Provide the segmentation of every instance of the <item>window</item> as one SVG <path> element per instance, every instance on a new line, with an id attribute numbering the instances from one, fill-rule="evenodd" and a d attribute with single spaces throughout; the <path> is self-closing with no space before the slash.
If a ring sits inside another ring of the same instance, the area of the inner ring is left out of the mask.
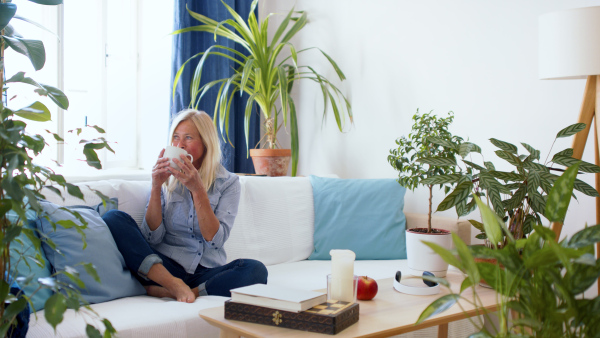
<path id="1" fill-rule="evenodd" d="M 58 87 L 64 91 L 70 102 L 68 111 L 60 111 L 52 102 L 33 93 L 32 87 L 19 91 L 19 96 L 9 102 L 10 107 L 17 108 L 41 99 L 52 111 L 52 123 L 28 123 L 30 132 L 46 134 L 45 129 L 49 129 L 65 138 L 64 144 L 56 144 L 51 137 L 46 138 L 49 146 L 38 160 L 41 164 L 56 168 L 54 161 L 64 164 L 65 172 L 77 172 L 87 170 L 79 144 L 79 138 L 87 139 L 98 136 L 90 127 L 79 137 L 67 131 L 89 125 L 96 125 L 106 130 L 105 136 L 116 154 L 105 151 L 99 153 L 104 168 L 148 168 L 153 165 L 160 149 L 165 145 L 167 135 L 170 91 L 171 41 L 169 34 L 172 30 L 174 0 L 65 0 L 62 6 L 42 6 L 26 2 L 19 2 L 17 14 L 39 23 L 48 29 L 51 33 L 19 20 L 14 20 L 15 29 L 28 38 L 43 40 L 46 50 L 46 64 L 41 71 L 35 72 L 26 58 L 11 51 L 7 52 L 7 76 L 23 70 L 37 81 Z"/>

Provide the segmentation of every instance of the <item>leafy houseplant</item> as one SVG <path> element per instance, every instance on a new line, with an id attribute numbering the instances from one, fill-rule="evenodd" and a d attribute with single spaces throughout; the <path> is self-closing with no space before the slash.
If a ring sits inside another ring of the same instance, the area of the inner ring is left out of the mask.
<path id="1" fill-rule="evenodd" d="M 528 153 L 519 155 L 516 145 L 492 138 L 491 143 L 498 148 L 496 155 L 515 168 L 510 172 L 497 170 L 492 162 L 485 161 L 480 165 L 470 161 L 462 160 L 463 169 L 457 162 L 451 163 L 456 169 L 454 173 L 440 175 L 426 179 L 425 183 L 448 184 L 453 185 L 453 189 L 439 205 L 437 210 L 442 211 L 455 207 L 459 217 L 470 213 L 476 207 L 474 197 L 470 197 L 471 193 L 481 198 L 485 197 L 498 216 L 503 217 L 508 223 L 508 230 L 515 239 L 524 238 L 533 228 L 534 224 L 541 224 L 549 193 L 559 176 L 551 172 L 565 170 L 554 166 L 559 165 L 567 167 L 580 161 L 571 157 L 574 151 L 569 148 L 554 154 L 551 159 L 540 163 L 540 151 L 525 143 L 521 143 Z M 466 147 L 460 141 L 453 144 L 447 141 L 433 138 L 432 142 L 452 148 L 456 151 L 467 148 L 469 153 L 480 152 L 480 147 Z M 585 124 L 578 123 L 569 126 L 558 132 L 555 139 L 569 137 L 585 129 Z M 598 191 L 579 179 L 574 179 L 574 189 L 593 197 L 598 196 Z M 600 167 L 586 162 L 580 162 L 579 171 L 590 173 L 600 172 Z M 489 237 L 481 222 L 470 220 L 472 224 L 482 232 L 477 238 L 484 239 Z M 431 162 L 438 159 L 426 156 L 418 161 Z M 501 240 L 506 243 L 508 236 Z M 448 157 L 448 161 L 454 160 Z"/>
<path id="2" fill-rule="evenodd" d="M 397 148 L 391 149 L 388 158 L 390 165 L 399 172 L 398 183 L 412 191 L 420 185 L 426 185 L 429 191 L 428 233 L 432 233 L 431 222 L 432 212 L 433 186 L 438 183 L 433 181 L 436 177 L 443 176 L 455 177 L 458 171 L 455 156 L 462 154 L 471 149 L 478 149 L 478 147 L 468 142 L 463 142 L 462 138 L 451 134 L 448 129 L 454 118 L 453 112 L 449 112 L 448 117 L 442 118 L 430 113 L 419 114 L 418 110 L 413 117 L 414 123 L 408 137 L 402 136 L 396 140 Z M 441 182 L 440 187 L 445 186 L 447 193 L 450 189 L 449 182 Z"/>
<path id="3" fill-rule="evenodd" d="M 336 86 L 309 66 L 301 66 L 298 61 L 298 55 L 313 48 L 309 48 L 297 51 L 290 41 L 307 23 L 307 13 L 300 11 L 290 10 L 277 29 L 272 39 L 268 40 L 267 31 L 270 15 L 259 23 L 254 13 L 258 0 L 254 0 L 251 5 L 250 14 L 246 23 L 232 8 L 223 3 L 233 18 L 218 22 L 188 9 L 191 16 L 203 24 L 175 31 L 174 35 L 194 31 L 205 32 L 224 37 L 240 45 L 248 52 L 248 56 L 222 45 L 215 45 L 193 56 L 182 65 L 174 79 L 174 90 L 186 65 L 195 58 L 200 58 L 190 85 L 191 95 L 190 107 L 196 108 L 204 95 L 211 87 L 218 86 L 219 90 L 215 106 L 214 119 L 224 136 L 228 133 L 229 128 L 231 101 L 234 95 L 248 94 L 244 115 L 246 144 L 248 151 L 249 125 L 253 103 L 257 104 L 264 119 L 264 127 L 263 148 L 278 149 L 277 135 L 282 126 L 290 127 L 291 140 L 292 176 L 296 175 L 299 150 L 297 114 L 294 100 L 290 94 L 294 81 L 306 79 L 316 82 L 321 88 L 324 105 L 324 117 L 327 112 L 327 107 L 330 103 L 338 127 L 342 132 L 345 112 L 352 123 L 352 112 L 350 103 Z M 216 80 L 200 86 L 205 60 L 210 55 L 223 57 L 235 63 L 234 73 L 230 77 Z M 331 64 L 340 80 L 344 80 L 345 76 L 332 58 L 320 49 L 323 55 Z M 291 55 L 280 60 L 280 53 L 285 49 L 289 49 Z"/>
<path id="4" fill-rule="evenodd" d="M 41 245 L 42 241 L 58 251 L 60 249 L 48 238 L 39 238 L 36 230 L 27 226 L 27 212 L 32 211 L 43 217 L 47 217 L 37 200 L 45 198 L 40 192 L 43 187 L 52 184 L 62 186 L 72 195 L 84 198 L 79 188 L 66 182 L 63 176 L 56 175 L 51 169 L 34 164 L 35 157 L 42 152 L 46 144 L 44 137 L 40 135 L 30 135 L 27 131 L 27 125 L 22 119 L 44 122 L 51 120 L 50 110 L 41 102 L 37 101 L 24 108 L 12 109 L 5 100 L 0 100 L 0 193 L 0 277 L 0 336 L 7 336 L 14 325 L 16 316 L 26 309 L 33 295 L 18 291 L 9 291 L 9 287 L 14 277 L 28 275 L 26 271 L 18 271 L 19 262 L 44 266 L 44 261 Z M 62 109 L 67 109 L 69 104 L 67 97 L 57 88 L 39 83 L 20 72 L 5 80 L 4 67 L 7 61 L 4 57 L 4 50 L 10 48 L 28 58 L 36 70 L 41 69 L 45 62 L 45 50 L 42 41 L 28 39 L 15 35 L 10 23 L 12 19 L 29 20 L 15 15 L 17 6 L 2 0 L 0 4 L 0 84 L 4 94 L 12 90 L 8 86 L 12 83 L 24 83 L 33 86 L 36 93 L 49 98 Z M 52 289 L 55 293 L 45 302 L 45 318 L 54 328 L 60 323 L 67 308 L 94 312 L 81 297 L 80 292 L 73 285 L 83 286 L 81 279 L 72 271 L 59 271 L 55 274 L 65 274 L 73 283 L 64 283 L 49 279 L 34 280 L 34 275 L 16 279 L 21 288 L 34 283 L 34 294 L 42 289 Z M 96 150 L 104 148 L 111 149 L 102 137 L 94 140 L 84 141 L 84 153 L 88 164 L 97 168 L 101 167 Z M 35 3 L 46 5 L 59 5 L 63 0 L 29 0 Z M 104 318 L 105 336 L 111 336 L 115 331 L 109 321 Z M 81 231 L 87 225 L 79 214 L 73 213 L 82 223 L 69 225 Z M 33 248 L 12 249 L 10 245 L 24 247 L 25 238 L 33 242 Z M 99 330 L 88 324 L 87 334 L 100 336 Z M 86 270 L 100 281 L 91 264 L 84 264 Z M 62 141 L 59 135 L 49 132 L 57 140 Z M 100 127 L 94 127 L 99 132 L 104 132 Z M 60 194 L 57 188 L 50 188 Z M 101 196 L 105 202 L 105 196 Z"/>
<path id="5" fill-rule="evenodd" d="M 468 247 L 457 235 L 453 238 L 456 250 L 451 251 L 431 243 L 427 244 L 449 263 L 461 270 L 466 275 L 458 294 L 451 291 L 446 280 L 438 278 L 430 278 L 449 288 L 450 293 L 432 302 L 422 313 L 418 320 L 420 322 L 456 304 L 461 299 L 478 307 L 487 316 L 485 309 L 481 308 L 475 286 L 481 278 L 496 291 L 498 302 L 499 326 L 491 332 L 479 321 L 472 323 L 481 331 L 471 337 L 490 337 L 494 334 L 499 337 L 520 336 L 547 337 L 596 337 L 600 331 L 600 295 L 590 299 L 583 298 L 583 294 L 600 276 L 600 261 L 594 257 L 594 243 L 600 242 L 600 225 L 587 227 L 557 244 L 555 232 L 546 227 L 535 224 L 532 232 L 527 238 L 516 239 L 498 215 L 478 198 L 474 196 L 483 218 L 483 223 L 493 247 Z M 548 196 L 544 214 L 549 221 L 563 222 L 571 198 L 580 162 L 568 168 L 555 182 Z M 474 263 L 475 257 L 496 259 L 500 264 Z M 501 248 L 496 243 L 502 242 L 502 233 L 506 234 L 507 240 Z"/>
<path id="6" fill-rule="evenodd" d="M 429 271 L 440 277 L 445 276 L 448 266 L 442 259 L 421 242 L 423 241 L 434 241 L 439 245 L 450 248 L 452 243 L 449 231 L 431 228 L 432 212 L 433 186 L 437 183 L 431 183 L 431 180 L 439 176 L 456 175 L 456 155 L 463 155 L 476 146 L 468 142 L 463 142 L 462 138 L 452 135 L 448 129 L 454 118 L 453 112 L 449 112 L 447 117 L 442 118 L 430 113 L 421 114 L 417 111 L 413 117 L 414 123 L 408 137 L 401 137 L 396 140 L 397 148 L 391 150 L 387 160 L 399 173 L 398 182 L 406 188 L 413 190 L 420 185 L 426 185 L 429 189 L 429 199 L 428 228 L 414 228 L 406 230 L 406 244 L 408 267 L 413 270 L 413 274 L 419 274 L 423 271 Z M 464 145 L 457 148 L 453 146 L 460 143 Z M 450 186 L 446 185 L 446 192 L 450 191 Z M 446 184 L 442 182 L 441 187 Z"/>

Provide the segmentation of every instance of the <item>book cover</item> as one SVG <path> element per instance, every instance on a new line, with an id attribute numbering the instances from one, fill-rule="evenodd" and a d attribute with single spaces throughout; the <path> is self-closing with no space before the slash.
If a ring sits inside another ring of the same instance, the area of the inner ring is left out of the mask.
<path id="1" fill-rule="evenodd" d="M 359 304 L 333 300 L 331 300 L 302 312 L 292 312 L 233 302 L 232 300 L 225 301 L 225 319 L 236 320 L 259 324 L 320 333 L 325 334 L 336 334 L 355 323 L 359 320 Z"/>
<path id="2" fill-rule="evenodd" d="M 266 307 L 281 310 L 299 312 L 307 310 L 326 301 L 326 293 L 284 287 L 261 284 L 255 284 L 249 286 L 233 289 L 231 291 L 231 299 L 235 302 Z"/>

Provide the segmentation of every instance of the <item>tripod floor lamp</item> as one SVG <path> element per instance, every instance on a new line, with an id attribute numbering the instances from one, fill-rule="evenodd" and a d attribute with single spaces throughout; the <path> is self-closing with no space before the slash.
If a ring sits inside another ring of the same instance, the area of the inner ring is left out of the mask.
<path id="1" fill-rule="evenodd" d="M 573 157 L 581 159 L 586 143 L 590 129 L 594 129 L 595 164 L 600 165 L 599 148 L 599 126 L 598 117 L 600 113 L 600 6 L 571 9 L 544 14 L 539 19 L 539 78 L 544 79 L 582 79 L 587 78 L 583 100 L 579 115 L 579 122 L 587 124 L 586 129 L 576 135 L 573 141 Z M 596 224 L 600 224 L 600 198 L 596 196 Z M 562 223 L 553 223 L 552 228 L 559 238 L 562 228 Z M 595 173 L 595 187 L 600 192 L 600 173 Z M 600 243 L 597 243 L 596 254 L 600 255 Z M 600 293 L 600 282 L 597 287 Z"/>

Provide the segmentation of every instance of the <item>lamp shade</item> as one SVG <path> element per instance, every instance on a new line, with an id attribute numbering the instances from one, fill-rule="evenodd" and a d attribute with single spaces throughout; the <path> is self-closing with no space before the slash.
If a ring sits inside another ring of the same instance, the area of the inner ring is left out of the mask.
<path id="1" fill-rule="evenodd" d="M 585 78 L 590 75 L 600 75 L 600 6 L 595 6 L 558 11 L 541 15 L 539 19 L 539 79 L 576 79 Z"/>

